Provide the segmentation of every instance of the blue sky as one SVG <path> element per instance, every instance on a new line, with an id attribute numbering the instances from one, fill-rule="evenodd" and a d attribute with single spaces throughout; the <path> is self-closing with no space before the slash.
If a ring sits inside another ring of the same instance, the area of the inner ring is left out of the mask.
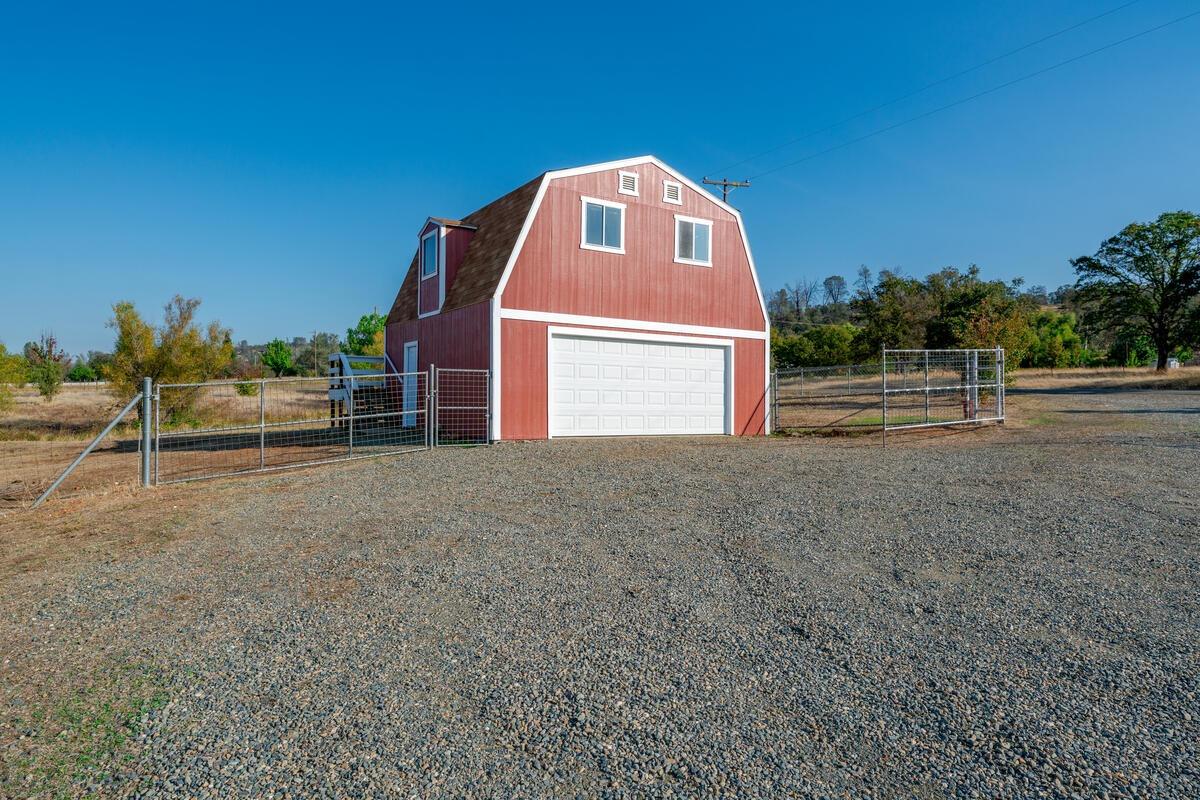
<path id="1" fill-rule="evenodd" d="M 1118 5 L 1114 2 L 859 4 L 553 4 L 545 7 L 460 3 L 419 16 L 397 5 L 211 4 L 9 4 L 0 17 L 0 339 L 11 348 L 50 330 L 70 352 L 111 346 L 111 303 L 128 298 L 154 318 L 174 293 L 203 298 L 202 311 L 251 341 L 344 329 L 371 306 L 389 307 L 426 215 L 463 215 L 544 170 L 653 152 L 695 179 Z M 850 278 L 861 263 L 921 275 L 946 265 L 980 264 L 987 276 L 1054 286 L 1072 280 L 1068 259 L 1089 252 L 1122 225 L 1180 207 L 1200 211 L 1199 16 L 1153 34 L 891 132 L 764 176 L 730 198 L 743 210 L 764 288 L 840 272 Z M 731 179 L 760 173 L 1198 9 L 1196 1 L 1144 0 L 1082 28 L 844 126 L 729 170 Z"/>

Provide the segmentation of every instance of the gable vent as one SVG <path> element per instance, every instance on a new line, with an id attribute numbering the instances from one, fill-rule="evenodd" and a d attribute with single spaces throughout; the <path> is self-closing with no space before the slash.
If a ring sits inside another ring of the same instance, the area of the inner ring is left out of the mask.
<path id="1" fill-rule="evenodd" d="M 676 182 L 664 181 L 663 198 L 664 202 L 670 203 L 678 205 L 682 205 L 681 192 L 681 184 Z"/>
<path id="2" fill-rule="evenodd" d="M 619 182 L 618 193 L 628 195 L 639 196 L 639 182 L 637 173 L 621 171 L 619 174 Z"/>

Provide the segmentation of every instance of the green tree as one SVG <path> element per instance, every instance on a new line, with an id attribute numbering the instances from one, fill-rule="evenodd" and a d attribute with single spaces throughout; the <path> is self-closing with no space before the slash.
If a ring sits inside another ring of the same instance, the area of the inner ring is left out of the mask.
<path id="1" fill-rule="evenodd" d="M 60 390 L 70 364 L 70 360 L 66 353 L 59 348 L 54 334 L 44 334 L 38 342 L 27 345 L 28 374 L 30 379 L 37 387 L 41 396 L 48 402 L 52 400 Z"/>
<path id="2" fill-rule="evenodd" d="M 325 375 L 328 364 L 328 359 L 331 354 L 338 352 L 340 344 L 338 336 L 330 332 L 316 332 L 306 347 L 296 357 L 297 367 L 307 370 L 311 370 L 316 375 Z"/>
<path id="3" fill-rule="evenodd" d="M 67 381 L 76 383 L 87 382 L 93 382 L 97 380 L 97 375 L 90 365 L 81 359 L 77 359 L 67 374 Z"/>
<path id="4" fill-rule="evenodd" d="M 345 341 L 346 352 L 357 355 L 382 355 L 383 336 L 386 325 L 386 317 L 374 311 L 361 317 L 356 326 L 348 329 Z"/>
<path id="5" fill-rule="evenodd" d="M 1076 258 L 1071 263 L 1077 273 L 1076 287 L 1083 298 L 1095 302 L 1088 319 L 1109 330 L 1127 330 L 1147 336 L 1156 351 L 1156 368 L 1165 371 L 1168 356 L 1178 347 L 1194 344 L 1199 337 L 1200 315 L 1197 310 L 1200 293 L 1200 217 L 1193 213 L 1178 211 L 1163 213 L 1152 223 L 1133 223 L 1101 244 L 1095 255 Z"/>
<path id="6" fill-rule="evenodd" d="M 1044 368 L 1059 368 L 1077 366 L 1083 363 L 1084 351 L 1082 341 L 1075 328 L 1076 318 L 1073 313 L 1050 310 L 1041 310 L 1030 316 L 1030 326 L 1033 333 L 1033 341 L 1020 366 Z"/>
<path id="7" fill-rule="evenodd" d="M 292 351 L 288 345 L 282 340 L 277 338 L 268 342 L 262 355 L 262 362 L 274 372 L 277 377 L 294 374 L 295 368 Z"/>
<path id="8" fill-rule="evenodd" d="M 14 405 L 12 387 L 24 384 L 27 379 L 27 363 L 22 354 L 9 354 L 4 345 L 0 342 L 0 413 L 8 410 Z"/>
<path id="9" fill-rule="evenodd" d="M 111 382 L 111 390 L 119 399 L 127 399 L 141 389 L 142 377 L 149 377 L 157 383 L 185 383 L 205 381 L 226 374 L 233 366 L 234 350 L 228 330 L 213 321 L 203 328 L 194 320 L 200 299 L 187 299 L 177 295 L 165 306 L 163 322 L 156 328 L 142 319 L 132 303 L 123 301 L 113 306 L 114 318 L 108 323 L 117 333 L 112 360 L 104 369 L 104 377 Z M 180 398 L 181 408 L 163 408 L 165 414 L 170 414 L 181 409 L 189 400 L 184 392 L 171 395 Z"/>

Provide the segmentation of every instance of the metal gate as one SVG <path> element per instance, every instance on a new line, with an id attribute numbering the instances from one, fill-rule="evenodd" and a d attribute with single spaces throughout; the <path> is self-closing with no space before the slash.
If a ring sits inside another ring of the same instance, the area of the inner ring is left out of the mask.
<path id="1" fill-rule="evenodd" d="M 490 415 L 487 370 L 440 370 L 432 366 L 426 371 L 301 378 L 285 378 L 158 385 L 154 391 L 154 484 L 164 484 L 411 452 L 441 445 L 487 444 Z"/>
<path id="2" fill-rule="evenodd" d="M 490 404 L 490 374 L 488 370 L 468 369 L 443 369 L 430 367 L 434 376 L 433 437 L 435 446 L 473 446 L 489 444 Z"/>
<path id="3" fill-rule="evenodd" d="M 778 370 L 771 375 L 771 430 L 843 431 L 861 429 L 886 431 L 1003 421 L 1005 417 L 1004 349 L 916 350 L 885 349 L 878 363 Z"/>
<path id="4" fill-rule="evenodd" d="M 886 437 L 886 431 L 1004 421 L 1004 350 L 997 349 L 922 350 L 884 350 L 882 365 L 882 426 Z"/>

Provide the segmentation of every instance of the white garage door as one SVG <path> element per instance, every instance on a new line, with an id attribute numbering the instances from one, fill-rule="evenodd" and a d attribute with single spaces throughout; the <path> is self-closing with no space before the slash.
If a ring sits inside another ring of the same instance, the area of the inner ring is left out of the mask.
<path id="1" fill-rule="evenodd" d="M 718 434 L 727 433 L 727 402 L 728 347 L 724 346 L 629 340 L 555 334 L 551 338 L 550 388 L 552 436 L 687 434 Z"/>

